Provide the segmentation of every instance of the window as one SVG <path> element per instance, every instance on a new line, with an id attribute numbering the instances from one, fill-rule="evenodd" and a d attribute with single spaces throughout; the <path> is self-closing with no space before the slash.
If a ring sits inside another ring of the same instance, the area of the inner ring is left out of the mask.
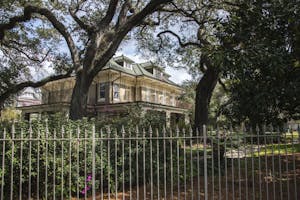
<path id="1" fill-rule="evenodd" d="M 173 96 L 172 95 L 170 101 L 172 106 L 175 106 L 175 97 Z"/>
<path id="2" fill-rule="evenodd" d="M 142 88 L 143 92 L 142 96 L 143 94 L 143 100 L 149 102 L 150 100 L 150 89 L 148 88 L 143 88 L 143 90 Z"/>
<path id="3" fill-rule="evenodd" d="M 151 92 L 151 102 L 156 102 L 156 94 L 155 90 L 152 89 Z"/>
<path id="4" fill-rule="evenodd" d="M 170 101 L 170 94 L 169 93 L 165 93 L 165 104 L 170 105 L 171 104 Z"/>
<path id="5" fill-rule="evenodd" d="M 131 88 L 129 86 L 125 86 L 124 90 L 125 88 L 124 96 L 124 100 L 129 101 L 130 99 L 130 92 Z"/>
<path id="6" fill-rule="evenodd" d="M 98 97 L 98 101 L 104 101 L 105 99 L 105 92 L 106 88 L 105 83 L 100 83 L 99 86 L 98 92 L 99 90 Z"/>
<path id="7" fill-rule="evenodd" d="M 163 104 L 164 103 L 163 100 L 164 102 L 164 97 L 163 92 L 159 92 L 159 102 L 157 103 Z"/>
<path id="8" fill-rule="evenodd" d="M 113 98 L 119 100 L 119 99 L 120 95 L 119 97 L 120 92 L 119 89 L 119 85 L 118 84 L 114 84 L 113 89 Z"/>

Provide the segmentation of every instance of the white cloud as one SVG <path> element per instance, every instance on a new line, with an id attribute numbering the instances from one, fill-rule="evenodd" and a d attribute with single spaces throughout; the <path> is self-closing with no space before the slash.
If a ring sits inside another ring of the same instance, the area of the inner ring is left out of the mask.
<path id="1" fill-rule="evenodd" d="M 176 83 L 179 84 L 186 80 L 189 80 L 193 78 L 188 73 L 186 70 L 182 69 L 176 69 L 169 67 L 167 67 L 166 70 L 167 73 L 171 75 L 170 80 L 171 80 Z"/>

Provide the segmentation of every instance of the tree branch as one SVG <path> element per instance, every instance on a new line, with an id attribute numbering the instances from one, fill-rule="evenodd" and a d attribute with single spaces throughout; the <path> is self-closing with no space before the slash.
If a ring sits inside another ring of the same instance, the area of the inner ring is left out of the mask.
<path id="1" fill-rule="evenodd" d="M 97 74 L 109 60 L 112 57 L 119 46 L 123 39 L 132 28 L 137 26 L 143 22 L 145 18 L 154 12 L 158 10 L 158 9 L 161 5 L 166 4 L 172 1 L 173 0 L 151 0 L 142 10 L 133 15 L 122 25 L 119 28 L 114 34 L 114 38 L 105 52 L 95 59 L 95 67 L 89 71 L 89 75 Z"/>
<path id="2" fill-rule="evenodd" d="M 121 9 L 120 14 L 119 12 L 118 20 L 116 25 L 116 29 L 117 29 L 125 22 L 127 18 L 127 14 L 131 7 L 131 5 L 129 1 L 130 0 L 125 0 L 125 1 L 122 6 Z"/>
<path id="3" fill-rule="evenodd" d="M 114 15 L 115 15 L 116 10 L 119 0 L 111 0 L 107 11 L 105 16 L 101 19 L 98 25 L 98 30 L 99 30 L 103 29 L 101 28 L 107 26 L 112 20 Z"/>
<path id="4" fill-rule="evenodd" d="M 89 34 L 90 34 L 94 31 L 92 27 L 89 25 L 85 23 L 80 19 L 79 18 L 76 14 L 78 12 L 78 8 L 75 8 L 77 9 L 73 12 L 71 8 L 69 8 L 69 12 L 71 16 L 78 25 Z"/>
<path id="5" fill-rule="evenodd" d="M 27 53 L 22 49 L 12 45 L 10 45 L 4 42 L 2 42 L 2 45 L 6 46 L 8 48 L 14 49 L 25 56 L 27 58 L 30 60 L 34 61 L 35 62 L 41 63 L 45 61 L 45 60 L 49 54 L 51 50 L 49 49 L 45 55 L 44 55 L 42 59 L 38 59 L 33 57 Z M 12 41 L 16 43 L 18 42 L 14 41 Z"/>
<path id="6" fill-rule="evenodd" d="M 34 6 L 26 6 L 24 9 L 24 13 L 23 15 L 10 18 L 10 19 L 8 23 L 0 24 L 0 40 L 4 39 L 5 31 L 12 29 L 19 23 L 28 21 L 32 18 L 32 14 L 39 14 L 46 17 L 51 23 L 56 30 L 63 36 L 69 48 L 71 55 L 75 68 L 79 68 L 80 64 L 80 59 L 78 51 L 73 39 L 69 33 L 66 28 L 55 16 L 51 11 L 45 8 L 42 8 Z"/>
<path id="7" fill-rule="evenodd" d="M 157 37 L 159 37 L 162 41 L 161 35 L 166 34 L 170 34 L 177 38 L 179 45 L 184 48 L 188 46 L 194 46 L 200 48 L 202 47 L 202 45 L 198 43 L 194 42 L 185 42 L 187 43 L 182 42 L 182 40 L 179 35 L 170 30 L 165 30 L 167 31 L 163 31 L 158 34 L 157 33 Z"/>
<path id="8" fill-rule="evenodd" d="M 14 94 L 18 92 L 27 87 L 31 87 L 35 88 L 40 87 L 44 85 L 49 82 L 66 78 L 70 77 L 72 72 L 73 72 L 73 68 L 71 68 L 66 74 L 54 75 L 47 77 L 41 80 L 36 82 L 30 81 L 23 82 L 15 85 L 9 88 L 10 89 L 6 91 L 0 95 L 0 104 L 2 104 L 4 103 L 6 99 L 8 99 L 11 94 Z"/>
<path id="9" fill-rule="evenodd" d="M 172 6 L 176 9 L 169 9 L 161 8 L 160 11 L 172 13 L 180 13 L 185 17 L 193 19 L 191 20 L 195 22 L 199 25 L 199 26 L 204 24 L 205 23 L 207 22 L 205 20 L 201 21 L 199 21 L 195 15 L 196 11 L 200 11 L 202 9 L 197 8 L 190 11 L 190 12 L 187 10 L 180 8 L 173 2 L 171 2 Z"/>
<path id="10" fill-rule="evenodd" d="M 4 23 L 0 24 L 0 40 L 2 40 L 3 39 L 5 35 L 5 31 L 12 29 L 19 23 L 21 22 L 25 22 L 31 19 L 31 16 L 33 12 L 33 8 L 31 7 L 25 7 L 24 10 L 24 14 L 19 16 L 17 16 L 10 18 L 8 23 Z"/>

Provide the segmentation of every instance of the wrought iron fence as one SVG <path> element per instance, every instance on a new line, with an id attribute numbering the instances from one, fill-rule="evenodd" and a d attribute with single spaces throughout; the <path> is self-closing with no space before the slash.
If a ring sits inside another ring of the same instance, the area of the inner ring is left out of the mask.
<path id="1" fill-rule="evenodd" d="M 141 129 L 127 130 L 123 127 L 119 132 L 108 128 L 97 130 L 94 126 L 90 127 L 73 129 L 49 130 L 47 125 L 43 127 L 16 128 L 13 124 L 12 128 L 3 130 L 0 142 L 2 164 L 1 171 L 1 199 L 127 199 L 185 199 L 206 199 L 296 199 L 300 198 L 300 154 L 299 131 L 293 130 L 284 131 L 262 128 L 254 131 L 243 129 L 239 130 L 229 129 L 212 129 L 204 127 L 200 132 L 190 130 L 164 130 Z"/>

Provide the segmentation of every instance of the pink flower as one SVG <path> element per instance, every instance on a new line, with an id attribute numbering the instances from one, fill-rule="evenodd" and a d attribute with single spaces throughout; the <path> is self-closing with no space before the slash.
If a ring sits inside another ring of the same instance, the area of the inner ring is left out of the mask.
<path id="1" fill-rule="evenodd" d="M 86 194 L 87 192 L 88 191 L 92 188 L 90 186 L 86 186 L 81 192 L 81 194 Z M 87 177 L 86 182 L 90 182 L 92 180 L 92 176 L 90 173 Z"/>
<path id="2" fill-rule="evenodd" d="M 88 175 L 87 180 L 85 181 L 90 182 L 92 178 L 92 176 L 91 175 Z"/>

